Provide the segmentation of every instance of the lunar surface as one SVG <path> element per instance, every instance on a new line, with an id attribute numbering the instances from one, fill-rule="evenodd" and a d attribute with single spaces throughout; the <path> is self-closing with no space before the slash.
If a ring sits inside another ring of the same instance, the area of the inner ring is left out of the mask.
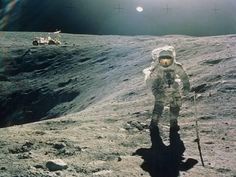
<path id="1" fill-rule="evenodd" d="M 171 177 L 183 176 L 190 177 L 236 177 L 236 122 L 235 118 L 236 114 L 236 79 L 236 35 L 197 37 L 174 35 L 157 37 L 153 36 L 105 36 L 61 34 L 61 45 L 55 46 L 44 45 L 40 46 L 32 46 L 32 38 L 39 36 L 47 36 L 47 33 L 29 33 L 8 32 L 1 33 L 0 48 L 0 127 L 0 177 L 7 177 L 78 177 L 92 176 L 113 177 L 130 177 L 134 176 Z M 169 133 L 168 108 L 165 108 L 164 114 L 159 127 L 160 131 L 150 132 L 149 127 L 150 119 L 154 103 L 154 98 L 149 88 L 146 87 L 142 70 L 150 66 L 151 60 L 151 50 L 167 44 L 175 46 L 177 54 L 177 61 L 181 63 L 189 76 L 191 85 L 191 93 L 184 98 L 179 118 L 180 132 Z M 205 167 L 202 166 L 197 145 L 195 123 L 196 118 L 198 119 L 201 150 Z M 196 105 L 193 101 L 193 92 L 196 92 Z"/>

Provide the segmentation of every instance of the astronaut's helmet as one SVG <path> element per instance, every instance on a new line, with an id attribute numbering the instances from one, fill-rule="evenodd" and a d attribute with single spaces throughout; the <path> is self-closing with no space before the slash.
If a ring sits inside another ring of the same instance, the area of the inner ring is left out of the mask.
<path id="1" fill-rule="evenodd" d="M 159 60 L 159 64 L 164 67 L 168 67 L 172 65 L 174 61 L 174 56 L 172 51 L 168 50 L 164 50 L 160 51 L 158 59 Z"/>
<path id="2" fill-rule="evenodd" d="M 176 54 L 175 52 L 175 48 L 173 46 L 167 45 L 162 47 L 157 48 L 152 51 L 152 58 L 154 61 L 158 61 L 159 65 L 163 67 L 168 67 L 172 65 L 175 61 Z"/>

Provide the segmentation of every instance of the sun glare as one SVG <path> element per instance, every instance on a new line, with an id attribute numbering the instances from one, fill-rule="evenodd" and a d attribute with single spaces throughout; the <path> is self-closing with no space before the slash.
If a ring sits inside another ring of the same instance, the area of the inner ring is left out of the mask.
<path id="1" fill-rule="evenodd" d="M 141 13 L 142 11 L 143 13 L 143 7 L 139 6 L 135 8 L 137 9 L 136 10 Z"/>

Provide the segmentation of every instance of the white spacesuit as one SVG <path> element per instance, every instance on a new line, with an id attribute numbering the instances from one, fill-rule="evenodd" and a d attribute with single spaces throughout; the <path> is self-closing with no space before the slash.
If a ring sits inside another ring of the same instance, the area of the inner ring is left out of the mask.
<path id="1" fill-rule="evenodd" d="M 186 73 L 183 69 L 181 64 L 176 62 L 176 55 L 175 50 L 173 46 L 163 46 L 165 47 L 154 49 L 152 52 L 152 57 L 153 61 L 150 67 L 143 70 L 145 77 L 146 84 L 152 89 L 152 92 L 155 97 L 155 104 L 154 108 L 150 127 L 157 126 L 158 122 L 162 115 L 163 111 L 165 105 L 169 105 L 170 109 L 170 128 L 179 129 L 177 122 L 177 118 L 178 118 L 181 105 L 182 104 L 181 99 L 180 88 L 179 90 L 180 81 L 182 81 L 183 87 L 182 87 L 184 96 L 185 94 L 186 96 L 190 89 L 190 85 L 188 77 Z"/>

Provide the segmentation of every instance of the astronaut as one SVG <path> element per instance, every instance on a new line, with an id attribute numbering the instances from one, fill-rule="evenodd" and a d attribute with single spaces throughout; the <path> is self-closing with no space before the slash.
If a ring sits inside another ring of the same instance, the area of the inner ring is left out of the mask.
<path id="1" fill-rule="evenodd" d="M 155 98 L 155 103 L 152 115 L 152 119 L 151 121 L 150 128 L 157 126 L 160 119 L 162 115 L 164 107 L 168 105 L 170 107 L 169 112 L 170 110 L 170 129 L 179 130 L 177 119 L 179 115 L 180 108 L 182 104 L 180 90 L 180 84 L 182 81 L 182 94 L 187 95 L 190 90 L 190 85 L 188 76 L 180 63 L 176 62 L 176 55 L 175 50 L 173 46 L 165 46 L 163 47 L 154 49 L 152 52 L 152 58 L 153 60 L 150 67 L 143 70 L 145 77 L 146 84 L 150 87 Z"/>

